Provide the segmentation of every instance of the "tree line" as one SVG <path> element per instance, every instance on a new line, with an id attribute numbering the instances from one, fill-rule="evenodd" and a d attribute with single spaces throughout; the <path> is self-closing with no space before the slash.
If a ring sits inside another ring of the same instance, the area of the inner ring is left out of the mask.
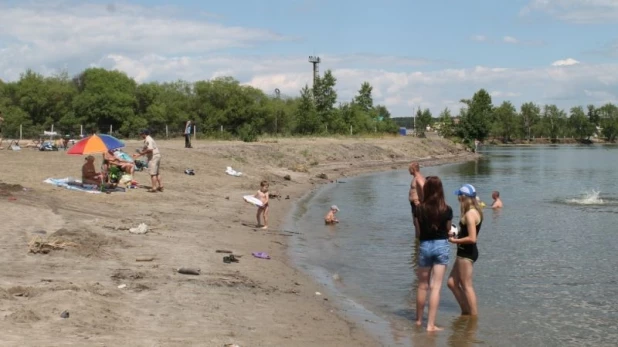
<path id="1" fill-rule="evenodd" d="M 457 117 L 453 117 L 449 109 L 444 109 L 435 119 L 428 109 L 417 111 L 416 118 L 417 132 L 422 135 L 427 126 L 434 126 L 440 134 L 446 137 L 459 137 L 469 144 L 476 139 L 483 141 L 493 138 L 506 143 L 514 141 L 530 141 L 535 138 L 547 138 L 554 142 L 561 138 L 574 138 L 581 142 L 589 142 L 591 137 L 596 136 L 609 142 L 615 142 L 618 135 L 618 106 L 610 103 L 601 106 L 589 105 L 585 108 L 581 106 L 575 106 L 566 111 L 553 104 L 547 105 L 538 105 L 532 102 L 523 103 L 518 111 L 510 101 L 504 101 L 498 106 L 494 106 L 490 95 L 486 90 L 481 89 L 475 93 L 471 99 L 461 99 L 462 107 Z"/>
<path id="2" fill-rule="evenodd" d="M 2 129 L 5 137 L 18 137 L 21 125 L 24 137 L 36 138 L 54 125 L 54 130 L 63 135 L 78 136 L 82 128 L 88 133 L 109 133 L 110 128 L 114 135 L 121 137 L 135 136 L 140 129 L 147 128 L 159 136 L 169 131 L 173 136 L 182 134 L 186 120 L 193 120 L 200 135 L 222 138 L 239 138 L 245 141 L 255 141 L 258 136 L 266 134 L 297 135 L 344 134 L 362 134 L 371 132 L 392 133 L 398 131 L 387 108 L 373 103 L 372 86 L 366 82 L 361 85 L 357 95 L 350 102 L 337 103 L 336 80 L 330 69 L 316 79 L 312 87 L 306 85 L 295 98 L 268 94 L 254 87 L 243 85 L 232 77 L 223 77 L 205 81 L 190 82 L 184 81 L 139 83 L 122 72 L 90 67 L 72 78 L 65 72 L 47 77 L 30 70 L 23 73 L 17 81 L 5 83 L 0 80 L 0 111 L 5 119 Z"/>

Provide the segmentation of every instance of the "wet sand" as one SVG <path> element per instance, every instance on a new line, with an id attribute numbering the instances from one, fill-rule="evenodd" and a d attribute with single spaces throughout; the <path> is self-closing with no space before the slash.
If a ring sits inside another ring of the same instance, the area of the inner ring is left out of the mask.
<path id="1" fill-rule="evenodd" d="M 287 240 L 298 235 L 277 228 L 296 200 L 318 184 L 365 172 L 405 168 L 410 160 L 421 159 L 426 165 L 471 159 L 472 155 L 439 138 L 419 139 L 398 137 L 363 139 L 271 139 L 256 143 L 196 141 L 193 149 L 184 149 L 182 140 L 158 141 L 162 151 L 162 177 L 165 188 L 164 193 L 148 193 L 144 188 L 109 194 L 91 194 L 61 189 L 41 182 L 47 178 L 78 177 L 84 158 L 62 152 L 41 152 L 31 149 L 0 151 L 0 208 L 3 212 L 0 227 L 0 269 L 0 325 L 2 346 L 89 346 L 122 344 L 134 346 L 222 346 L 230 342 L 243 346 L 377 346 L 378 342 L 342 315 L 329 300 L 324 288 L 290 265 L 286 254 Z M 241 200 L 244 194 L 254 194 L 263 178 L 270 181 L 271 191 L 282 196 L 271 200 L 270 230 L 255 229 L 255 208 Z M 45 254 L 29 252 L 29 241 L 55 241 L 56 248 Z M 240 257 L 238 263 L 225 264 L 217 250 L 230 250 Z M 143 222 L 151 228 L 147 234 L 132 234 L 127 230 Z M 175 272 L 178 267 L 199 267 L 200 275 L 185 275 Z M 149 185 L 148 173 L 138 172 L 134 178 L 145 186 Z M 239 177 L 225 175 L 227 165 L 244 174 Z M 131 153 L 140 145 L 140 141 L 128 141 L 126 152 Z M 268 252 L 270 260 L 253 258 L 251 252 Z M 196 176 L 184 175 L 185 168 L 194 168 Z M 69 318 L 61 318 L 62 311 L 68 311 Z M 135 261 L 139 258 L 154 258 L 150 261 Z M 326 294 L 316 297 L 317 290 Z"/>

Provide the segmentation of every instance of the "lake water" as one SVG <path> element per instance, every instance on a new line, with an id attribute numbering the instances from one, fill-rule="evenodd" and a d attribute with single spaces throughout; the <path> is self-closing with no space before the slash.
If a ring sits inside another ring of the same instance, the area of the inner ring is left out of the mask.
<path id="1" fill-rule="evenodd" d="M 424 175 L 438 175 L 443 181 L 447 201 L 455 213 L 454 223 L 459 221 L 458 204 L 453 192 L 464 183 L 474 184 L 482 200 L 491 204 L 491 190 L 499 190 L 506 206 L 499 213 L 485 208 L 485 219 L 478 241 L 480 257 L 475 266 L 474 282 L 479 302 L 479 316 L 477 320 L 459 317 L 458 305 L 444 282 L 437 323 L 446 330 L 432 335 L 414 327 L 415 270 L 416 265 L 414 233 L 407 195 L 411 178 L 407 171 L 394 171 L 355 177 L 317 189 L 300 202 L 290 219 L 289 226 L 303 233 L 291 239 L 290 251 L 297 264 L 330 288 L 330 292 L 343 309 L 376 335 L 385 346 L 616 346 L 618 339 L 618 241 L 618 146 L 540 146 L 536 147 L 492 147 L 482 150 L 484 158 L 477 161 L 422 169 Z M 323 217 L 333 203 L 342 210 L 338 215 L 341 223 L 335 226 L 324 226 Z M 456 250 L 452 245 L 452 260 Z"/>

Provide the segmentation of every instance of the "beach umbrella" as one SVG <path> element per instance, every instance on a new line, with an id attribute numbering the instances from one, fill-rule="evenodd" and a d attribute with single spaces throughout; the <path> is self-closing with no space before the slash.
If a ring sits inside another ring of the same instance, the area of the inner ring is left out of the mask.
<path id="1" fill-rule="evenodd" d="M 100 134 L 94 134 L 83 139 L 74 144 L 68 151 L 67 154 L 80 155 L 84 155 L 100 153 L 104 153 L 110 150 L 121 148 L 125 146 L 123 142 L 116 138 L 110 135 Z"/>

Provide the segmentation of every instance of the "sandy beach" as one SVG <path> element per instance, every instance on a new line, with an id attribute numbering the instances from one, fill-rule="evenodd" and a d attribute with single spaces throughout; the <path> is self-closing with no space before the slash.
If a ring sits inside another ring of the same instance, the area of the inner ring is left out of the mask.
<path id="1" fill-rule="evenodd" d="M 164 193 L 148 193 L 144 188 L 106 194 L 91 194 L 58 188 L 42 182 L 47 178 L 79 177 L 84 158 L 60 152 L 41 152 L 30 149 L 0 151 L 0 206 L 3 221 L 0 225 L 0 325 L 2 346 L 223 346 L 228 343 L 248 346 L 379 346 L 373 338 L 339 313 L 322 287 L 291 266 L 286 255 L 287 240 L 299 234 L 277 229 L 295 201 L 317 185 L 360 173 L 405 168 L 412 159 L 427 165 L 474 159 L 474 155 L 440 138 L 389 137 L 365 139 L 272 139 L 254 143 L 222 141 L 195 141 L 193 149 L 185 149 L 181 140 L 159 141 Z M 270 180 L 270 191 L 282 195 L 271 199 L 270 230 L 255 230 L 255 208 L 242 200 L 242 195 L 255 193 L 262 179 Z M 33 241 L 55 241 L 57 248 L 45 254 L 30 252 L 29 243 Z M 240 257 L 238 263 L 225 264 L 217 250 L 229 250 Z M 177 274 L 178 267 L 200 268 L 200 276 Z M 133 234 L 128 231 L 141 223 L 149 225 L 149 233 Z M 146 172 L 137 172 L 134 179 L 147 186 L 150 179 Z M 243 173 L 239 178 L 225 174 L 227 165 Z M 132 153 L 142 142 L 127 141 L 127 152 Z M 254 258 L 251 252 L 268 252 L 270 260 Z M 187 167 L 195 170 L 194 177 L 183 173 Z M 60 317 L 65 310 L 69 318 Z M 97 155 L 97 168 L 102 163 Z"/>

